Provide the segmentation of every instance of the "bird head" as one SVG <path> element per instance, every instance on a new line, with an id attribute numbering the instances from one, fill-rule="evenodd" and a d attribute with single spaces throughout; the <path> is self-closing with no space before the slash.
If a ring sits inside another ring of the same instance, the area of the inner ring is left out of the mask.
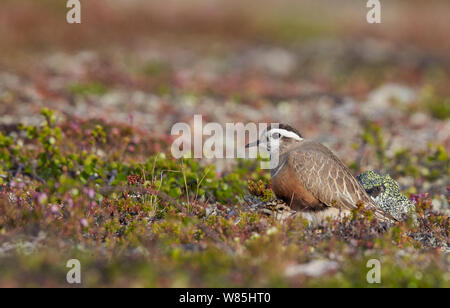
<path id="1" fill-rule="evenodd" d="M 246 149 L 255 146 L 264 146 L 267 151 L 272 154 L 276 152 L 280 154 L 284 152 L 287 149 L 303 140 L 300 133 L 294 128 L 290 126 L 285 124 L 281 124 L 275 125 L 271 124 L 267 129 L 265 129 L 262 133 L 258 140 L 255 141 L 246 145 Z"/>

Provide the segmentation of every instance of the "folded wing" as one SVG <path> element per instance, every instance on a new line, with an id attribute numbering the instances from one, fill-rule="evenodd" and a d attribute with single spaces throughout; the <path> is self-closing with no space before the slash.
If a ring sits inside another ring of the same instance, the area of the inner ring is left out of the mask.
<path id="1" fill-rule="evenodd" d="M 289 165 L 295 169 L 298 179 L 311 194 L 327 206 L 351 210 L 355 208 L 359 202 L 363 202 L 367 208 L 371 209 L 377 218 L 383 220 L 391 220 L 391 218 L 371 199 L 363 188 L 342 161 L 327 148 L 319 143 L 304 140 L 302 144 L 290 151 L 288 159 Z"/>

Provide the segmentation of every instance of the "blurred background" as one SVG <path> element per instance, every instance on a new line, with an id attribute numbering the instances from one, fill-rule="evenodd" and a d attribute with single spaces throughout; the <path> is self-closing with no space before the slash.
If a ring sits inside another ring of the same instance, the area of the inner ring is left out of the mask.
<path id="1" fill-rule="evenodd" d="M 83 283 L 87 286 L 276 287 L 295 286 L 366 287 L 367 258 L 382 258 L 383 286 L 432 287 L 449 286 L 448 244 L 450 119 L 450 0 L 382 0 L 381 24 L 367 24 L 367 0 L 268 1 L 202 0 L 81 0 L 81 24 L 67 24 L 65 0 L 0 0 L 0 286 L 66 286 L 66 261 L 79 254 L 83 267 Z M 378 225 L 367 225 L 370 219 L 311 228 L 295 220 L 285 223 L 248 211 L 250 203 L 243 199 L 251 187 L 270 193 L 269 172 L 256 170 L 257 161 L 215 160 L 216 173 L 203 161 L 170 159 L 171 129 L 176 122 L 193 123 L 194 115 L 203 114 L 203 122 L 282 122 L 296 127 L 304 137 L 314 139 L 330 147 L 356 174 L 371 168 L 388 174 L 399 183 L 402 193 L 416 201 L 421 224 L 419 229 L 402 223 L 382 234 Z M 153 188 L 169 195 L 169 200 L 158 194 L 135 194 L 133 188 Z M 57 125 L 53 122 L 52 111 L 43 111 L 47 122 L 38 129 L 18 125 L 40 125 L 45 118 L 39 114 L 44 107 L 55 110 Z M 106 184 L 120 189 L 111 193 L 98 187 Z M 301 274 L 312 268 L 314 279 Z M 120 191 L 128 183 L 130 190 Z"/>
<path id="2" fill-rule="evenodd" d="M 367 123 L 375 123 L 383 129 L 392 152 L 402 148 L 420 150 L 434 142 L 448 149 L 450 145 L 450 91 L 449 82 L 450 52 L 450 4 L 446 1 L 382 1 L 382 24 L 368 24 L 366 20 L 366 1 L 229 1 L 196 0 L 182 1 L 105 0 L 82 1 L 82 23 L 69 25 L 66 21 L 66 2 L 58 0 L 1 0 L 0 5 L 0 124 L 9 126 L 19 122 L 34 123 L 40 119 L 37 115 L 42 107 L 50 107 L 69 117 L 100 118 L 106 121 L 127 123 L 145 128 L 155 134 L 167 135 L 174 123 L 182 121 L 192 123 L 194 114 L 202 114 L 206 121 L 229 122 L 286 122 L 295 126 L 307 137 L 318 139 L 342 154 L 350 161 L 356 159 L 356 151 L 347 152 L 358 140 Z"/>

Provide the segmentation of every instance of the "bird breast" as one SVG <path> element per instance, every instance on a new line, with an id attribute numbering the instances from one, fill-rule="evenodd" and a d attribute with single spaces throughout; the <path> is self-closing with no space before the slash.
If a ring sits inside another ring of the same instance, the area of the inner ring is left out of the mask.
<path id="1" fill-rule="evenodd" d="M 277 197 L 277 198 L 281 199 L 293 209 L 296 210 L 308 210 L 315 211 L 324 209 L 324 205 L 307 190 L 295 174 L 295 171 L 286 164 L 280 163 L 280 166 L 272 176 L 272 189 Z"/>

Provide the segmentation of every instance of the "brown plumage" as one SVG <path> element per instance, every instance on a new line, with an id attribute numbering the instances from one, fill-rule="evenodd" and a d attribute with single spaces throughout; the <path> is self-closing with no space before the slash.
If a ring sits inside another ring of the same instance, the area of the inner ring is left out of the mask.
<path id="1" fill-rule="evenodd" d="M 325 210 L 329 207 L 339 208 L 343 211 L 348 211 L 354 209 L 359 202 L 362 202 L 372 210 L 377 218 L 385 220 L 386 214 L 376 205 L 350 171 L 330 150 L 321 144 L 312 141 L 304 140 L 298 145 L 293 147 L 280 156 L 280 164 L 284 164 L 283 165 L 277 175 L 273 177 L 272 182 L 273 189 L 278 198 L 282 199 L 294 209 L 315 212 Z"/>
<path id="2" fill-rule="evenodd" d="M 375 217 L 381 220 L 392 220 L 368 195 L 364 189 L 341 160 L 335 154 L 322 144 L 301 138 L 297 131 L 290 130 L 288 126 L 283 126 L 275 130 L 268 129 L 266 133 L 268 148 L 273 154 L 275 147 L 279 156 L 278 166 L 272 170 L 272 188 L 277 197 L 282 200 L 293 209 L 306 214 L 309 220 L 320 221 L 328 216 L 332 217 L 349 214 L 352 209 L 356 208 L 359 203 L 363 203 L 366 207 L 373 211 Z M 272 136 L 278 137 L 273 140 Z"/>

